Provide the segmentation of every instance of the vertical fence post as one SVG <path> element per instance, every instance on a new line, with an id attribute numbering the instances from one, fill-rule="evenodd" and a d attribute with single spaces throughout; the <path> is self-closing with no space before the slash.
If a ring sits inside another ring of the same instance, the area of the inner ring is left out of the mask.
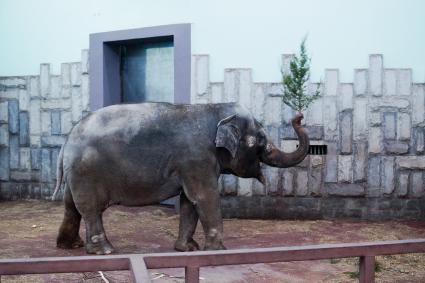
<path id="1" fill-rule="evenodd" d="M 149 274 L 143 257 L 139 255 L 132 255 L 129 257 L 130 265 L 130 271 L 132 274 L 133 282 L 138 283 L 146 283 L 151 282 Z"/>
<path id="2" fill-rule="evenodd" d="M 199 267 L 197 266 L 186 266 L 185 269 L 185 283 L 199 283 Z"/>
<path id="3" fill-rule="evenodd" d="M 359 273 L 359 282 L 362 283 L 374 283 L 375 281 L 375 256 L 362 256 L 361 258 L 360 256 Z"/>

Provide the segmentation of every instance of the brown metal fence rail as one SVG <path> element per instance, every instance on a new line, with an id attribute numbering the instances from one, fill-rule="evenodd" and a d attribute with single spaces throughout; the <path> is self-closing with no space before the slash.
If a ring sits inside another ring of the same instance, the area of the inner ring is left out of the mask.
<path id="1" fill-rule="evenodd" d="M 151 282 L 148 269 L 161 268 L 185 268 L 185 281 L 190 283 L 199 282 L 199 271 L 201 267 L 214 266 L 281 262 L 315 260 L 338 258 L 360 257 L 359 276 L 359 282 L 374 282 L 375 256 L 385 255 L 415 253 L 425 253 L 425 239 L 409 240 L 334 244 L 312 245 L 303 246 L 232 250 L 173 253 L 141 254 L 134 254 L 99 256 L 55 257 L 20 259 L 0 259 L 0 275 L 44 274 L 49 273 L 75 273 L 99 271 L 131 270 L 134 282 Z"/>

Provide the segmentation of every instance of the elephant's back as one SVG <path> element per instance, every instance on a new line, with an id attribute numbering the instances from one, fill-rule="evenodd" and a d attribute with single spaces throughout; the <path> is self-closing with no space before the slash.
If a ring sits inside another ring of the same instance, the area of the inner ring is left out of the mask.
<path id="1" fill-rule="evenodd" d="M 83 176 L 97 176 L 98 179 L 112 177 L 117 181 L 117 176 L 131 175 L 135 177 L 143 171 L 147 172 L 147 168 L 143 168 L 143 162 L 149 161 L 149 166 L 163 167 L 170 156 L 164 150 L 164 146 L 159 144 L 168 142 L 166 130 L 157 129 L 158 123 L 175 110 L 173 105 L 162 103 L 145 103 L 138 104 L 116 105 L 104 108 L 91 114 L 74 127 L 65 145 L 64 152 L 64 170 Z M 146 176 L 142 178 L 150 180 L 158 180 L 157 176 Z"/>
<path id="2" fill-rule="evenodd" d="M 132 104 L 114 105 L 106 107 L 94 112 L 76 125 L 70 134 L 69 140 L 77 139 L 80 142 L 87 140 L 111 138 L 129 140 L 142 128 L 146 128 L 156 123 L 163 115 L 167 115 L 167 112 L 174 111 L 173 106 L 167 103 L 144 103 L 140 104 Z"/>
<path id="3" fill-rule="evenodd" d="M 83 160 L 88 151 L 92 153 L 97 151 L 97 155 L 102 156 L 113 154 L 122 154 L 122 151 L 130 145 L 139 136 L 144 136 L 150 132 L 161 119 L 160 115 L 166 115 L 167 112 L 172 111 L 173 106 L 166 103 L 143 103 L 141 104 L 128 104 L 114 105 L 103 108 L 92 113 L 75 125 L 71 132 L 65 145 L 64 154 L 68 164 L 77 161 Z"/>
<path id="4" fill-rule="evenodd" d="M 215 132 L 217 121 L 211 114 L 210 106 L 204 105 L 175 105 L 167 103 L 143 103 L 139 104 L 129 104 L 109 106 L 94 112 L 85 118 L 72 129 L 65 147 L 65 156 L 73 156 L 72 160 L 81 160 L 85 148 L 95 148 L 101 156 L 112 155 L 129 157 L 129 155 L 138 156 L 144 158 L 148 156 L 154 158 L 160 157 L 168 151 L 179 152 L 199 151 L 197 147 L 214 147 Z"/>

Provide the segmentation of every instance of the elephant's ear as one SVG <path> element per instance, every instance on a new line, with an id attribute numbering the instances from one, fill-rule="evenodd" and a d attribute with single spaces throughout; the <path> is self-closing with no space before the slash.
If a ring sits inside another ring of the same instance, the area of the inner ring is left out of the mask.
<path id="1" fill-rule="evenodd" d="M 232 122 L 236 115 L 234 114 L 220 121 L 217 126 L 217 132 L 215 142 L 217 147 L 223 147 L 227 149 L 231 154 L 234 159 L 239 145 L 240 135 L 240 131 L 237 125 Z"/>

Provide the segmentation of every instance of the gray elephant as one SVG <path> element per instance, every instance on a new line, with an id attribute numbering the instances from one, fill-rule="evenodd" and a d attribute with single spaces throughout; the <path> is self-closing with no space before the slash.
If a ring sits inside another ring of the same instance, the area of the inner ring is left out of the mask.
<path id="1" fill-rule="evenodd" d="M 298 149 L 291 153 L 283 153 L 268 138 L 261 124 L 243 107 L 235 103 L 192 105 L 174 105 L 166 103 L 141 103 L 109 106 L 94 112 L 75 125 L 60 152 L 57 171 L 57 182 L 54 199 L 63 181 L 65 213 L 57 239 L 57 246 L 61 248 L 75 248 L 85 245 L 79 235 L 80 220 L 83 216 L 86 227 L 86 241 L 85 246 L 87 253 L 108 254 L 114 250 L 106 236 L 102 221 L 102 214 L 110 205 L 140 206 L 154 204 L 180 194 L 180 214 L 179 235 L 174 248 L 180 251 L 190 251 L 199 249 L 198 244 L 192 239 L 199 217 L 205 234 L 204 250 L 225 249 L 223 242 L 223 227 L 219 201 L 218 180 L 220 174 L 231 174 L 245 178 L 255 178 L 264 183 L 264 178 L 261 173 L 260 163 L 282 168 L 296 165 L 304 159 L 309 150 L 309 139 L 301 125 L 302 114 L 299 114 L 291 121 L 300 142 Z"/>

